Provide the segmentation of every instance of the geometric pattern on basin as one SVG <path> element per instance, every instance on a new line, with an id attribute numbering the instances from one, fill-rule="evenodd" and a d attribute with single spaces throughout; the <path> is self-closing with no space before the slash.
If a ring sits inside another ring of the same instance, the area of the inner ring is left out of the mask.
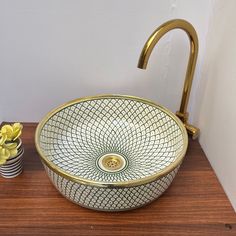
<path id="1" fill-rule="evenodd" d="M 56 187 L 63 196 L 77 204 L 87 208 L 103 211 L 121 211 L 134 209 L 146 205 L 161 196 L 161 195 L 169 186 L 173 180 L 179 168 L 179 166 L 165 176 L 155 181 L 139 186 L 132 187 L 126 188 L 103 188 L 80 184 L 69 180 L 57 174 L 44 165 L 44 166 L 49 177 L 54 186 Z"/>
<path id="2" fill-rule="evenodd" d="M 59 167 L 73 175 L 92 180 L 106 182 L 128 181 L 143 178 L 154 174 L 171 164 L 182 150 L 183 146 L 183 139 L 181 130 L 174 120 L 163 111 L 148 104 L 126 99 L 109 98 L 105 99 L 92 100 L 74 104 L 61 110 L 50 118 L 42 129 L 40 136 L 40 146 L 47 158 Z M 117 153 L 124 157 L 128 163 L 125 169 L 114 173 L 106 172 L 98 167 L 97 163 L 100 157 L 108 153 Z"/>
<path id="3" fill-rule="evenodd" d="M 127 210 L 140 207 L 149 203 L 158 198 L 169 186 L 173 180 L 181 164 L 187 148 L 188 140 L 185 128 L 180 120 L 168 110 L 150 101 L 136 97 L 117 95 L 102 95 L 104 96 L 89 97 L 73 101 L 61 106 L 48 114 L 38 125 L 35 136 L 36 140 L 36 146 L 46 171 L 53 184 L 60 192 L 64 196 L 75 203 L 88 208 L 105 211 L 116 211 Z"/>

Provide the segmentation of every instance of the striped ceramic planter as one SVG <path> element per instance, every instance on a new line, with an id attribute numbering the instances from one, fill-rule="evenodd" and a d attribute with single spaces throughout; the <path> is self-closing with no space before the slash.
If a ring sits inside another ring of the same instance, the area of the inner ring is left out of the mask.
<path id="1" fill-rule="evenodd" d="M 24 150 L 22 146 L 22 143 L 20 139 L 18 139 L 18 143 L 19 143 L 17 147 L 18 151 L 17 155 L 7 160 L 5 164 L 1 165 L 0 166 L 0 173 L 2 177 L 7 178 L 12 178 L 17 176 L 22 173 L 23 169 L 23 162 L 22 162 Z"/>

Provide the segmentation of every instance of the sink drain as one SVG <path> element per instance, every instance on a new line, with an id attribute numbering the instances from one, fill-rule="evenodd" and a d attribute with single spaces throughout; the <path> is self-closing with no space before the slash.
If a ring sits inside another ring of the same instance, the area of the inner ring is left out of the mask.
<path id="1" fill-rule="evenodd" d="M 98 162 L 98 166 L 103 170 L 109 172 L 116 172 L 122 170 L 126 165 L 126 160 L 120 155 L 112 153 L 104 155 L 103 156 L 99 158 Z"/>

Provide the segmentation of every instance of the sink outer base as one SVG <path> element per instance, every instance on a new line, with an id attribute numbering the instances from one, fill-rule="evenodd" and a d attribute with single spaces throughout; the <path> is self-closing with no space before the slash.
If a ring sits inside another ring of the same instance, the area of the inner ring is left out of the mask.
<path id="1" fill-rule="evenodd" d="M 91 186 L 78 183 L 70 180 L 54 172 L 50 169 L 43 163 L 46 172 L 50 179 L 53 184 L 61 194 L 71 201 L 79 205 L 90 209 L 102 211 L 122 211 L 129 210 L 141 207 L 150 203 L 162 195 L 172 182 L 178 171 L 180 165 L 178 166 L 166 175 L 152 182 L 145 184 L 137 186 L 131 187 L 103 187 Z"/>

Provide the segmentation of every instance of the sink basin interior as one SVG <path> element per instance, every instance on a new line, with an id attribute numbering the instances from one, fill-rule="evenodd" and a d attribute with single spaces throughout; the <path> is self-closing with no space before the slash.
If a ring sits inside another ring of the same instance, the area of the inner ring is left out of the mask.
<path id="1" fill-rule="evenodd" d="M 104 96 L 72 102 L 53 111 L 40 126 L 41 131 L 38 137 L 41 155 L 46 162 L 50 163 L 64 173 L 77 178 L 99 182 L 110 183 L 138 180 L 157 174 L 173 164 L 186 150 L 186 135 L 181 123 L 175 116 L 164 108 L 148 101 L 132 97 L 118 96 Z"/>

